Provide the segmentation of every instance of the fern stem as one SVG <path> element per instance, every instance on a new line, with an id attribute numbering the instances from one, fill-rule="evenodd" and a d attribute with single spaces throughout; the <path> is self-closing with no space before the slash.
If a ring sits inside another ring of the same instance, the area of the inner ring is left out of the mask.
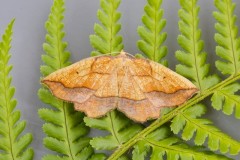
<path id="1" fill-rule="evenodd" d="M 227 13 L 228 21 L 227 19 L 228 23 L 229 33 L 231 44 L 232 55 L 234 62 L 234 74 L 236 74 L 238 70 L 237 69 L 237 62 L 236 60 L 238 59 L 235 54 L 237 53 L 235 53 L 235 49 L 236 47 L 234 45 L 234 36 L 233 36 L 231 28 L 233 28 L 233 26 L 231 24 L 231 12 L 229 8 L 230 8 L 230 3 L 227 3 L 227 11 L 228 15 Z"/>
<path id="2" fill-rule="evenodd" d="M 109 160 L 116 160 L 130 148 L 136 143 L 144 138 L 150 133 L 158 128 L 164 124 L 169 121 L 178 114 L 186 109 L 190 107 L 194 104 L 196 104 L 202 100 L 215 92 L 215 91 L 220 89 L 234 82 L 235 81 L 240 79 L 240 74 L 239 72 L 236 76 L 232 76 L 214 86 L 204 91 L 200 94 L 197 95 L 191 99 L 187 102 L 178 107 L 169 113 L 154 121 L 153 123 L 137 134 L 127 142 L 119 147 L 108 159 Z"/>
<path id="3" fill-rule="evenodd" d="M 9 104 L 7 98 L 7 93 L 9 92 L 6 86 L 6 82 L 7 78 L 8 77 L 4 76 L 4 89 L 5 93 L 4 91 L 4 96 L 6 104 L 5 104 L 7 112 L 7 118 L 8 122 L 7 120 L 8 133 L 9 133 L 8 135 L 9 139 L 9 143 L 11 154 L 12 159 L 15 160 L 14 154 L 15 155 L 13 151 L 13 144 L 14 146 L 12 139 L 12 132 L 13 132 L 10 126 L 10 117 L 9 113 L 11 113 L 11 111 L 9 111 Z M 7 75 L 6 70 L 6 66 L 4 66 L 4 75 Z"/>
<path id="4" fill-rule="evenodd" d="M 67 121 L 66 107 L 70 107 L 65 105 L 67 103 L 63 102 L 62 101 L 63 114 L 64 118 L 64 122 L 65 126 L 64 124 L 66 135 L 67 145 L 69 148 L 69 155 L 72 160 L 74 160 L 74 154 L 73 156 L 72 149 L 74 147 L 71 147 L 71 141 L 70 143 L 69 132 L 68 134 L 69 130 L 69 129 Z"/>
<path id="5" fill-rule="evenodd" d="M 13 149 L 13 144 L 14 146 L 12 139 L 12 132 L 13 132 L 10 126 L 10 118 L 11 120 L 10 115 L 11 111 L 9 109 L 9 101 L 7 97 L 7 95 L 9 92 L 7 85 L 7 80 L 9 79 L 7 75 L 8 75 L 8 73 L 6 67 L 8 62 L 7 60 L 3 66 L 3 75 L 4 75 L 3 77 L 4 81 L 3 79 L 4 85 L 3 83 L 4 88 L 3 92 L 4 91 L 3 95 L 4 94 L 5 103 L 4 105 L 7 112 L 7 123 L 8 135 L 7 135 L 9 139 L 9 143 L 11 155 L 12 159 L 15 160 Z M 11 43 L 10 41 L 7 43 Z"/>
<path id="6" fill-rule="evenodd" d="M 112 134 L 115 138 L 120 146 L 121 144 L 117 135 L 117 132 L 115 130 L 115 126 L 113 122 L 114 122 L 114 121 L 112 117 L 113 112 L 109 112 L 108 115 L 109 118 L 111 122 Z"/>
<path id="7" fill-rule="evenodd" d="M 12 133 L 13 132 L 10 126 L 10 118 L 9 113 L 10 113 L 8 105 L 9 105 L 8 102 L 7 97 L 7 93 L 8 91 L 6 87 L 6 77 L 3 78 L 5 78 L 4 82 L 4 86 L 5 90 L 4 95 L 6 103 L 7 115 L 7 119 L 8 119 L 7 123 L 8 131 L 9 142 L 11 154 L 12 159 L 15 160 L 13 149 Z M 5 72 L 5 69 L 4 70 Z M 5 74 L 6 76 L 6 73 Z"/>
<path id="8" fill-rule="evenodd" d="M 193 152 L 191 152 L 191 150 L 183 148 L 182 146 L 182 148 L 173 146 L 170 146 L 162 145 L 157 142 L 150 139 L 144 138 L 143 140 L 150 144 L 150 145 L 155 146 L 156 146 L 165 150 L 166 151 L 167 151 L 171 150 L 179 153 L 192 154 L 193 154 Z M 206 156 L 206 154 L 202 154 L 201 152 L 194 152 L 194 156 L 195 155 L 202 156 Z"/>
<path id="9" fill-rule="evenodd" d="M 114 24 L 113 19 L 114 13 L 114 8 L 113 10 L 114 6 L 113 2 L 114 4 L 114 0 L 111 4 L 112 5 L 111 10 L 111 18 L 110 31 L 109 46 L 109 50 L 110 52 L 108 53 L 112 53 L 112 47 L 113 33 L 113 29 L 114 25 L 112 24 Z"/>
<path id="10" fill-rule="evenodd" d="M 197 83 L 201 94 L 202 90 L 202 85 L 200 80 L 199 71 L 199 65 L 197 65 L 197 54 L 198 54 L 196 50 L 197 46 L 196 48 L 196 43 L 194 43 L 198 41 L 198 39 L 196 37 L 196 32 L 197 26 L 195 26 L 196 22 L 195 16 L 194 13 L 195 7 L 194 9 L 195 4 L 194 6 L 194 0 L 191 1 L 192 5 L 192 11 L 191 15 L 193 20 L 192 24 L 193 26 L 192 25 L 193 29 L 193 33 L 192 36 L 194 44 L 193 42 L 193 48 L 194 60 L 194 64 L 197 76 Z"/>
<path id="11" fill-rule="evenodd" d="M 157 13 L 156 13 L 158 8 L 157 7 L 155 4 L 154 8 L 155 6 L 154 15 L 154 44 L 153 53 L 154 59 L 152 60 L 157 61 L 156 54 L 157 47 L 158 47 L 156 42 L 157 40 L 157 23 L 156 25 L 157 21 Z"/>

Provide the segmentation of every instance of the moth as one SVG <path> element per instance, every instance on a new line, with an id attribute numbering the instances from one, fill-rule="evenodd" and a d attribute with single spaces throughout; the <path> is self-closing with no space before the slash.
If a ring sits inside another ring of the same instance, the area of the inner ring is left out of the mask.
<path id="1" fill-rule="evenodd" d="M 75 110 L 82 111 L 89 117 L 95 118 L 104 116 L 107 113 L 112 110 L 117 109 L 122 112 L 131 119 L 138 122 L 144 122 L 150 119 L 157 119 L 160 115 L 161 108 L 177 106 L 183 103 L 198 91 L 197 87 L 187 79 L 183 77 L 162 65 L 153 61 L 143 58 L 136 58 L 130 54 L 122 51 L 117 56 L 105 55 L 87 58 L 82 60 L 62 69 L 56 71 L 41 80 L 51 91 L 53 95 L 62 100 L 74 103 Z"/>

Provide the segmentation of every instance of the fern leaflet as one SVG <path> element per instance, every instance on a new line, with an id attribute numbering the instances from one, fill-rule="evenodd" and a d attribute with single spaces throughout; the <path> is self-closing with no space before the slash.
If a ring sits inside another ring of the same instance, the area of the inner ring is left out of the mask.
<path id="1" fill-rule="evenodd" d="M 236 21 L 236 17 L 233 13 L 236 6 L 231 0 L 215 0 L 215 5 L 219 11 L 213 13 L 214 16 L 217 21 L 215 25 L 216 30 L 219 32 L 215 34 L 215 41 L 216 41 L 218 45 L 216 48 L 216 52 L 218 56 L 222 58 L 222 60 L 220 60 L 216 61 L 216 66 L 220 72 L 221 71 L 224 74 L 228 74 L 235 75 L 240 72 L 240 38 L 236 36 L 238 36 L 238 29 L 236 25 L 235 26 Z"/>
<path id="2" fill-rule="evenodd" d="M 25 121 L 19 121 L 21 114 L 19 110 L 15 110 L 16 104 L 17 106 L 17 101 L 13 97 L 15 92 L 15 88 L 11 84 L 12 78 L 9 74 L 12 69 L 12 65 L 8 65 L 9 60 L 11 57 L 10 50 L 11 46 L 12 34 L 12 28 L 15 20 L 12 20 L 7 27 L 0 43 L 0 160 L 18 160 L 16 159 L 24 160 L 32 160 L 34 153 L 32 149 L 28 147 L 32 140 L 32 134 L 28 133 L 24 135 L 20 136 L 24 129 L 25 129 L 26 123 Z"/>
<path id="3" fill-rule="evenodd" d="M 137 143 L 134 147 L 133 156 L 133 160 L 144 160 L 149 153 L 151 153 L 150 158 L 152 160 L 163 160 L 165 156 L 170 160 L 174 159 L 175 160 L 183 159 L 186 160 L 224 160 L 229 159 L 226 157 L 217 155 L 212 153 L 204 152 L 200 151 L 196 149 L 193 149 L 189 146 L 183 143 L 176 137 L 171 136 L 170 133 L 169 129 L 166 127 L 160 127 L 160 128 L 149 134 L 144 138 Z"/>
<path id="4" fill-rule="evenodd" d="M 224 114 L 230 115 L 234 112 L 234 108 L 236 108 L 235 115 L 236 118 L 240 119 L 240 97 L 239 95 L 235 95 L 235 91 L 236 92 L 240 90 L 240 84 L 238 83 L 234 83 L 229 85 L 214 92 L 213 96 L 211 97 L 212 105 L 216 110 L 220 110 L 222 109 Z"/>
<path id="5" fill-rule="evenodd" d="M 216 48 L 216 54 L 223 59 L 216 61 L 216 65 L 217 69 L 223 73 L 221 74 L 230 74 L 234 76 L 240 73 L 239 66 L 240 68 L 240 37 L 237 38 L 238 30 L 237 26 L 235 26 L 236 16 L 233 15 L 234 10 L 236 5 L 230 0 L 215 0 L 215 5 L 220 11 L 212 13 L 217 21 L 215 25 L 216 30 L 219 32 L 215 34 L 215 40 L 218 45 Z M 233 113 L 235 108 L 236 112 L 235 113 L 235 117 L 240 119 L 240 97 L 234 93 L 240 89 L 239 83 L 234 83 L 215 91 L 211 99 L 212 101 L 212 105 L 215 109 L 219 110 L 223 110 L 223 113 L 229 115 Z"/>
<path id="6" fill-rule="evenodd" d="M 95 35 L 90 35 L 90 40 L 91 44 L 95 50 L 91 54 L 92 56 L 97 55 L 109 53 L 118 52 L 122 50 L 123 49 L 122 38 L 122 37 L 118 35 L 119 30 L 120 32 L 121 26 L 118 22 L 118 21 L 121 17 L 121 15 L 117 10 L 121 2 L 121 0 L 100 0 L 100 3 L 101 9 L 98 10 L 97 14 L 98 18 L 102 24 L 102 25 L 98 24 L 95 24 L 94 27 Z"/>
<path id="7" fill-rule="evenodd" d="M 206 61 L 207 55 L 203 50 L 204 43 L 201 39 L 200 41 L 201 35 L 201 31 L 198 27 L 199 20 L 198 15 L 200 7 L 198 6 L 197 5 L 197 0 L 180 0 L 180 4 L 182 8 L 182 9 L 179 10 L 179 15 L 181 20 L 179 22 L 179 28 L 182 35 L 179 35 L 178 40 L 179 45 L 185 50 L 183 51 L 177 51 L 176 53 L 176 57 L 182 64 L 177 65 L 176 67 L 176 71 L 182 75 L 186 77 L 191 79 L 195 85 L 199 88 L 200 92 L 201 92 L 218 83 L 218 78 L 214 75 L 215 76 L 210 76 L 208 75 L 209 71 L 209 64 L 206 64 Z"/>
<path id="8" fill-rule="evenodd" d="M 167 48 L 166 46 L 162 46 L 163 42 L 166 40 L 167 36 L 166 32 L 162 33 L 161 33 L 166 24 L 166 20 L 162 18 L 163 14 L 163 9 L 161 9 L 162 0 L 148 0 L 148 2 L 144 9 L 145 10 L 145 14 L 142 18 L 142 23 L 143 21 L 144 26 L 139 26 L 138 29 L 138 33 L 142 39 L 137 42 L 138 47 L 144 54 L 148 56 L 148 58 L 154 61 L 159 62 L 165 65 L 167 65 L 167 61 L 162 59 L 166 56 L 167 52 Z"/>
<path id="9" fill-rule="evenodd" d="M 38 94 L 40 99 L 45 103 L 50 105 L 54 108 L 45 108 L 39 109 L 39 116 L 46 122 L 43 126 L 43 129 L 47 137 L 44 138 L 44 146 L 53 151 L 57 152 L 57 155 L 48 154 L 43 157 L 43 160 L 53 160 L 51 159 L 65 160 L 90 159 L 93 153 L 93 149 L 89 144 L 90 138 L 85 137 L 89 130 L 85 125 L 83 121 L 83 114 L 79 112 L 74 111 L 72 104 L 67 103 L 57 99 L 44 87 L 39 90 Z M 41 66 L 41 72 L 44 77 L 58 69 L 62 68 L 69 65 L 71 63 L 69 61 L 70 53 L 66 51 L 67 43 L 62 41 L 65 34 L 63 31 L 64 26 L 62 21 L 64 17 L 63 13 L 65 9 L 64 6 L 64 0 L 54 0 L 50 15 L 45 27 L 48 33 L 46 36 L 46 43 L 43 44 L 43 48 L 46 53 L 45 55 L 42 55 L 42 59 L 45 65 Z M 94 155 L 98 156 L 102 157 L 102 155 Z"/>
<path id="10" fill-rule="evenodd" d="M 122 144 L 127 141 L 132 137 L 143 128 L 139 125 L 134 124 L 127 118 L 121 113 L 114 111 L 116 112 L 111 112 L 110 116 L 107 116 L 100 119 L 94 119 L 85 117 L 85 122 L 87 126 L 94 128 L 96 128 L 110 132 L 111 134 L 104 137 L 99 137 L 93 138 L 90 142 L 92 146 L 98 150 L 112 150 L 116 148 Z"/>
<path id="11" fill-rule="evenodd" d="M 210 149 L 214 151 L 219 150 L 220 150 L 221 153 L 225 153 L 229 152 L 231 154 L 238 154 L 240 151 L 240 143 L 234 140 L 230 137 L 223 133 L 218 129 L 212 125 L 212 122 L 206 119 L 197 119 L 197 117 L 199 117 L 205 113 L 207 108 L 203 105 L 198 104 L 179 113 L 172 121 L 171 128 L 175 134 L 177 134 L 182 130 L 183 130 L 182 134 L 182 138 L 185 140 L 190 140 L 194 135 L 194 133 L 196 133 L 195 140 L 194 138 L 194 143 L 198 145 L 203 145 L 207 138 L 208 138 L 208 142 L 207 144 Z"/>

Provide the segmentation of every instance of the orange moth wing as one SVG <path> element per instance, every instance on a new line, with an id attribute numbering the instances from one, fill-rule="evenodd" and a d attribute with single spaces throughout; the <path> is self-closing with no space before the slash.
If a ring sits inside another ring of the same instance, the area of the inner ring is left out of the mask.
<path id="1" fill-rule="evenodd" d="M 147 59 L 140 58 L 136 58 L 125 52 L 121 52 L 119 55 L 115 56 L 106 55 L 87 58 L 55 72 L 44 78 L 42 82 L 46 84 L 53 94 L 60 99 L 74 103 L 75 109 L 86 113 L 90 117 L 94 118 L 103 116 L 108 112 L 116 108 L 120 111 L 124 113 L 130 118 L 139 122 L 144 122 L 150 119 L 154 119 L 160 117 L 160 110 L 165 107 L 170 107 L 177 106 L 183 103 L 198 91 L 195 85 L 185 78 L 160 64 Z"/>

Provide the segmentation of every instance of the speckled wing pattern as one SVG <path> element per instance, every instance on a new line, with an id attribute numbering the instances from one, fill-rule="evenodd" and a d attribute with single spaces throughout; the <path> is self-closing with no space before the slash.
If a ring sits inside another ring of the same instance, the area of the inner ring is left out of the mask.
<path id="1" fill-rule="evenodd" d="M 170 107 L 179 105 L 183 103 L 199 90 L 188 80 L 160 64 L 143 58 L 136 58 L 126 52 L 122 52 L 116 56 L 105 55 L 84 59 L 65 68 L 59 70 L 46 77 L 42 80 L 48 87 L 55 96 L 63 100 L 74 103 L 75 109 L 86 113 L 90 117 L 94 118 L 103 116 L 108 112 L 116 108 L 134 121 L 143 122 L 147 121 L 149 119 L 157 119 L 160 115 L 160 110 L 165 107 Z"/>

